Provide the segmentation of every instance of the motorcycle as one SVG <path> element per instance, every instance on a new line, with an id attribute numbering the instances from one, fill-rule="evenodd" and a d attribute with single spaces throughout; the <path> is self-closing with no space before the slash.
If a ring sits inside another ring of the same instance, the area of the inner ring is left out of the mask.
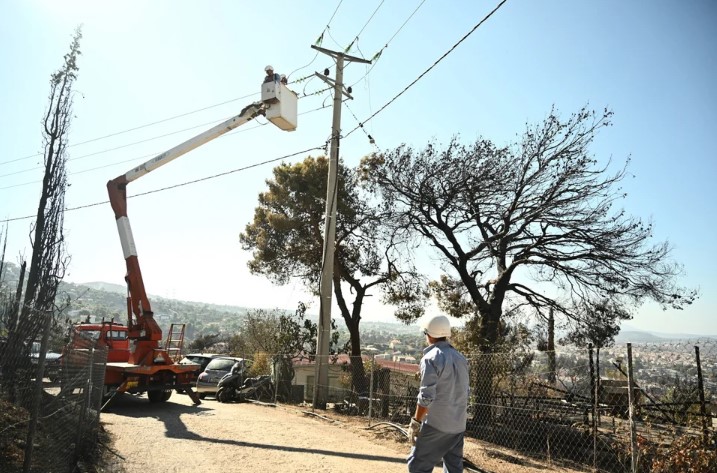
<path id="1" fill-rule="evenodd" d="M 238 373 L 229 373 L 220 379 L 218 385 L 217 400 L 220 402 L 242 402 L 251 400 L 264 401 L 273 401 L 274 390 L 270 375 L 264 375 L 252 378 L 243 379 L 242 375 Z"/>

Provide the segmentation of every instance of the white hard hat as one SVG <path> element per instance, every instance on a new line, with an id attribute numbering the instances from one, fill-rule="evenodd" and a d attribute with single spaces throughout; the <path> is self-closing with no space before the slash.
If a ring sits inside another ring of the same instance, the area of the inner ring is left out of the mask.
<path id="1" fill-rule="evenodd" d="M 268 65 L 265 67 L 265 71 L 272 71 L 275 69 L 270 65 Z"/>
<path id="2" fill-rule="evenodd" d="M 423 323 L 421 328 L 425 331 L 424 332 L 434 338 L 451 337 L 451 328 L 449 319 L 443 315 L 438 315 L 429 319 Z"/>

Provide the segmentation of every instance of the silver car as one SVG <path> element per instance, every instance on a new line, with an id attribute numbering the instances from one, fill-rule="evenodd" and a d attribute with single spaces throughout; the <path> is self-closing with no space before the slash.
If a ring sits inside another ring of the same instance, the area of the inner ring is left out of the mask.
<path id="1" fill-rule="evenodd" d="M 217 385 L 220 379 L 226 374 L 230 372 L 235 363 L 239 363 L 242 371 L 246 372 L 248 365 L 246 360 L 242 358 L 223 356 L 212 359 L 197 379 L 196 390 L 202 400 L 208 395 L 216 396 L 218 389 Z"/>

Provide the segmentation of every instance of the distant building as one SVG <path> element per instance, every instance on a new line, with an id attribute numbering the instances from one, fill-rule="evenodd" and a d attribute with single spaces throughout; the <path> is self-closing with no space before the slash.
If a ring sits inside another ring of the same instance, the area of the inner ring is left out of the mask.
<path id="1" fill-rule="evenodd" d="M 403 363 L 416 364 L 417 362 L 416 358 L 410 355 L 405 355 L 401 354 L 403 355 L 394 355 L 393 357 L 393 361 L 396 362 Z"/>

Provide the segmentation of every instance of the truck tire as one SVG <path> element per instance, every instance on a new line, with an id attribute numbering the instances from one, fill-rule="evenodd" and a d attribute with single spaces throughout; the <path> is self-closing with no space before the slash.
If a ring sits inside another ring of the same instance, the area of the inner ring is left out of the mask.
<path id="1" fill-rule="evenodd" d="M 156 390 L 147 392 L 148 398 L 151 403 L 166 402 L 170 398 L 172 394 L 172 390 L 167 390 L 159 391 Z"/>

